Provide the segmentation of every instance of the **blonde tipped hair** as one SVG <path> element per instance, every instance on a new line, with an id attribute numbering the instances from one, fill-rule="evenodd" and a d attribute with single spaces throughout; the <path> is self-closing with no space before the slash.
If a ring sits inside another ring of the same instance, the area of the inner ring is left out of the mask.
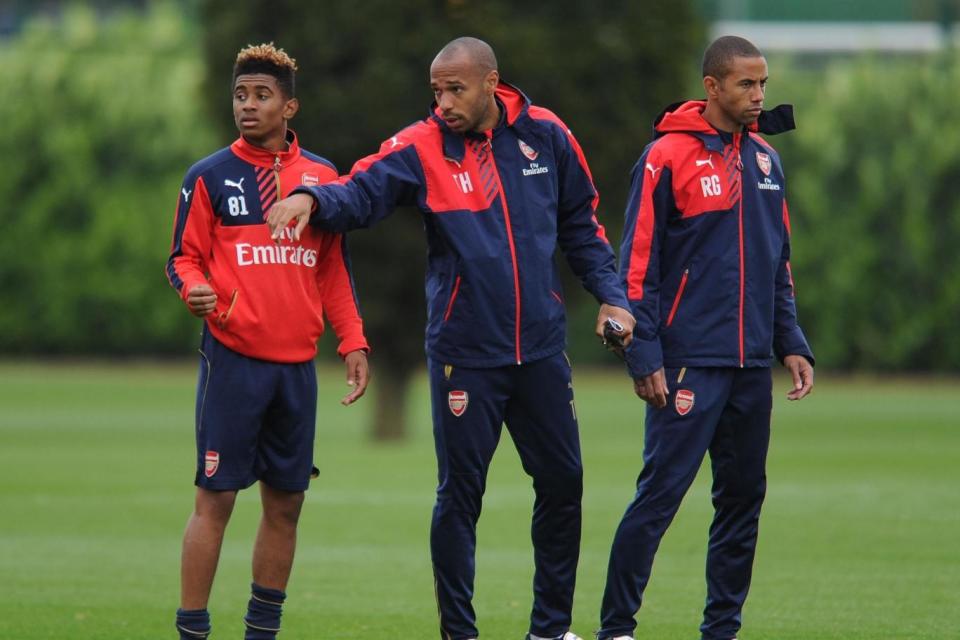
<path id="1" fill-rule="evenodd" d="M 295 94 L 295 73 L 297 69 L 296 61 L 292 58 L 281 48 L 277 47 L 272 42 L 256 45 L 248 45 L 239 51 L 233 69 L 233 83 L 235 84 L 238 76 L 248 74 L 266 74 L 276 78 L 278 85 L 287 98 L 293 98 Z"/>
<path id="2" fill-rule="evenodd" d="M 280 67 L 284 67 L 288 68 L 292 71 L 298 71 L 296 60 L 292 58 L 281 48 L 276 48 L 273 42 L 256 45 L 249 45 L 239 51 L 235 64 L 241 65 L 250 61 L 254 61 L 268 62 Z"/>

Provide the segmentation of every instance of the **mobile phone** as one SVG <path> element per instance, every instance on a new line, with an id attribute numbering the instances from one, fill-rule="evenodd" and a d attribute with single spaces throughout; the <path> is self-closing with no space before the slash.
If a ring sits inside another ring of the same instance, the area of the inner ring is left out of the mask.
<path id="1" fill-rule="evenodd" d="M 613 318 L 609 317 L 605 321 L 603 331 L 604 344 L 609 348 L 613 350 L 620 350 L 624 349 L 622 332 L 624 331 L 623 325 Z"/>

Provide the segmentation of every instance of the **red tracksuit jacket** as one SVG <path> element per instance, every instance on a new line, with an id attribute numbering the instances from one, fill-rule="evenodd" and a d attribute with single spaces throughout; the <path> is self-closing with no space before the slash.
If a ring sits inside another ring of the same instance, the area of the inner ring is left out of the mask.
<path id="1" fill-rule="evenodd" d="M 182 186 L 175 221 L 171 252 L 165 269 L 170 282 L 184 300 L 193 285 L 209 283 L 218 296 L 216 310 L 205 318 L 211 333 L 227 347 L 246 356 L 274 362 L 306 362 L 316 355 L 316 342 L 324 330 L 323 314 L 327 317 L 340 341 L 338 351 L 341 357 L 354 350 L 367 348 L 343 235 L 308 228 L 298 242 L 273 243 L 264 220 L 272 204 L 299 186 L 325 183 L 337 179 L 336 169 L 327 160 L 301 149 L 293 132 L 288 133 L 289 149 L 276 154 L 251 145 L 242 138 L 195 164 L 188 172 Z"/>

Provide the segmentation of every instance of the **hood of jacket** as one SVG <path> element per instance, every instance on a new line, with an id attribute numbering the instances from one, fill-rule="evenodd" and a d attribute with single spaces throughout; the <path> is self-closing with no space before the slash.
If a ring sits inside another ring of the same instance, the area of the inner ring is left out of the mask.
<path id="1" fill-rule="evenodd" d="M 703 112 L 706 107 L 706 100 L 690 100 L 675 103 L 668 106 L 655 118 L 653 126 L 655 139 L 667 133 L 680 132 L 717 135 L 716 129 L 702 117 Z M 771 135 L 776 135 L 796 128 L 793 113 L 793 105 L 784 104 L 767 111 L 762 111 L 758 119 L 747 127 L 747 131 Z"/>

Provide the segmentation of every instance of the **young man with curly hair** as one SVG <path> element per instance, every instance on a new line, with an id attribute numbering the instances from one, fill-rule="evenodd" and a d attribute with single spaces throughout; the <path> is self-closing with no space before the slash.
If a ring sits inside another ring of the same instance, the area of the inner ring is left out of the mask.
<path id="1" fill-rule="evenodd" d="M 295 549 L 298 518 L 313 468 L 317 383 L 313 360 L 326 315 L 339 339 L 338 353 L 345 360 L 351 392 L 341 401 L 347 406 L 364 394 L 368 376 L 365 340 L 342 235 L 314 229 L 281 246 L 273 241 L 264 219 L 271 205 L 297 187 L 336 180 L 337 171 L 328 161 L 300 148 L 295 134 L 286 125 L 300 107 L 294 93 L 295 60 L 270 44 L 241 49 L 233 69 L 233 113 L 240 137 L 229 146 L 196 163 L 187 173 L 180 194 L 167 275 L 192 314 L 204 319 L 196 410 L 197 490 L 195 505 L 184 535 L 181 568 L 181 601 L 175 624 L 182 640 L 207 638 L 211 629 L 207 606 L 223 538 L 239 490 L 259 481 L 263 511 L 253 553 L 253 583 L 245 623 L 247 640 L 275 639 Z"/>

